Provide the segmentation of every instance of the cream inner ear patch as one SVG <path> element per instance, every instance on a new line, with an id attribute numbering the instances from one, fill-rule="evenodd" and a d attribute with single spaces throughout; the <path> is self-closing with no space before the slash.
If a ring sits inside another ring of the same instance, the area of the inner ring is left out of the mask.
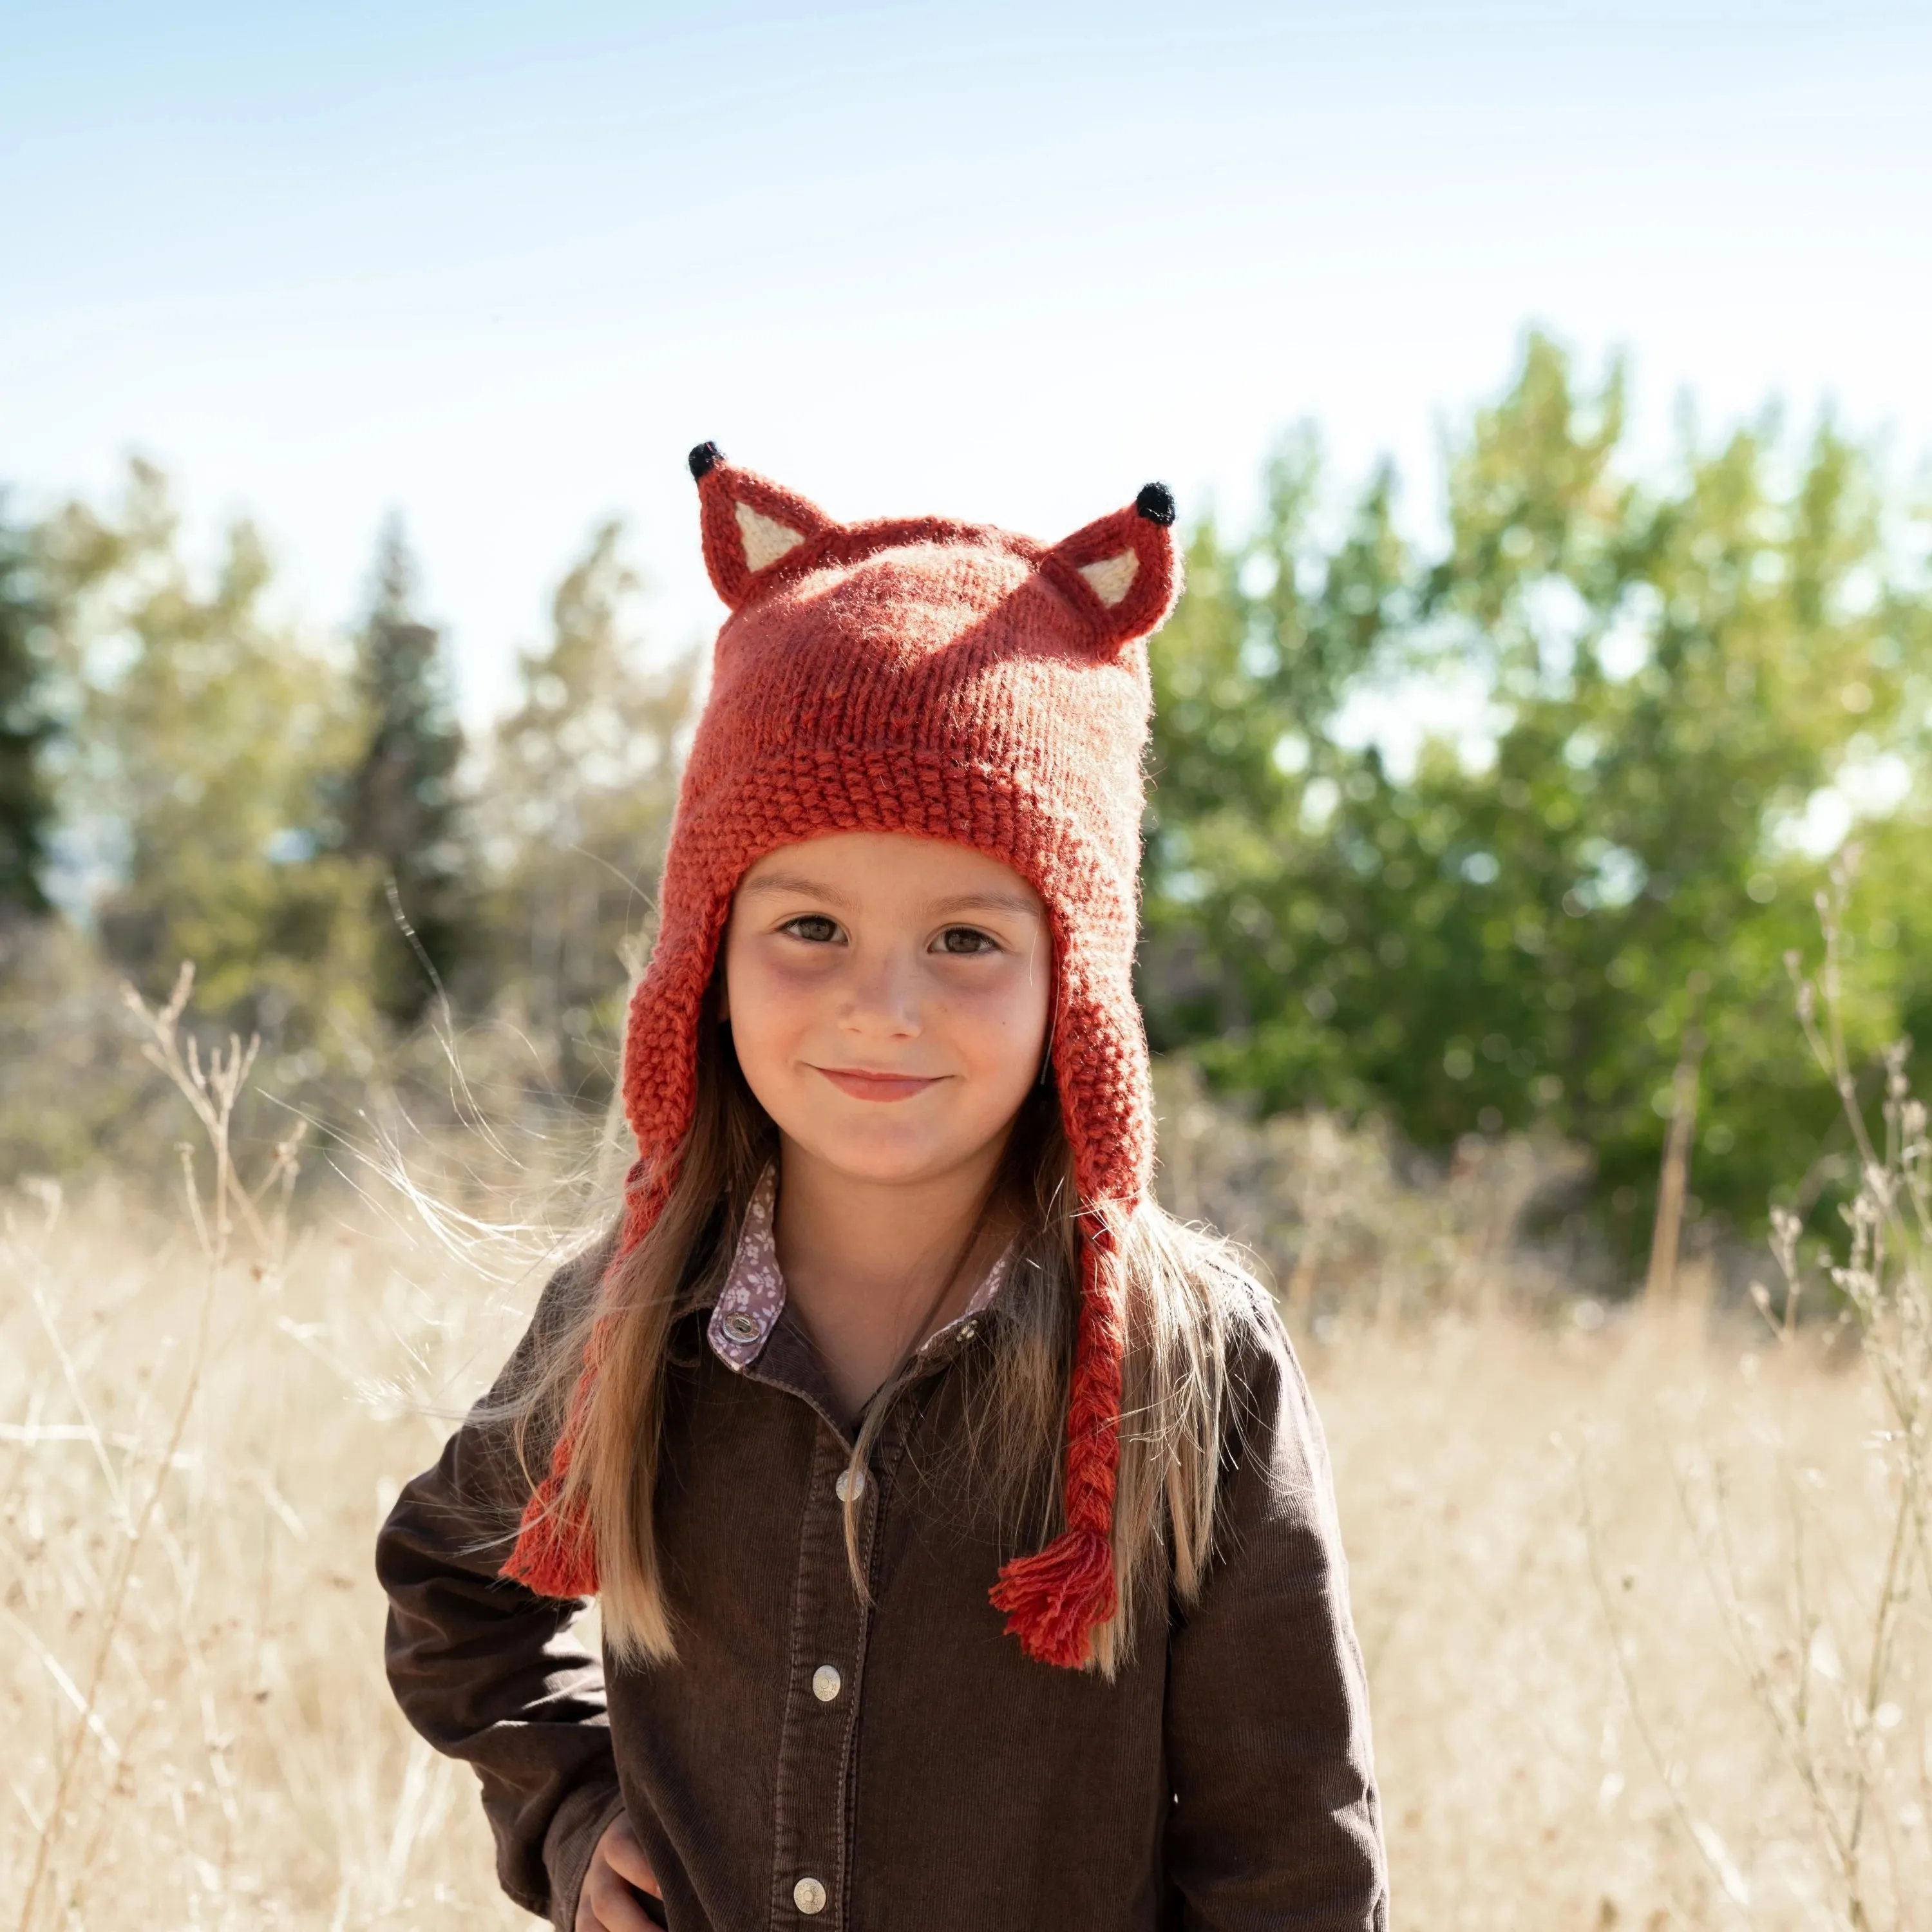
<path id="1" fill-rule="evenodd" d="M 1137 573 L 1139 560 L 1137 553 L 1130 549 L 1119 554 L 1080 567 L 1080 572 L 1103 604 L 1111 608 L 1118 605 L 1127 595 Z"/>
<path id="2" fill-rule="evenodd" d="M 779 559 L 805 541 L 801 532 L 764 515 L 741 501 L 734 505 L 748 568 L 754 574 Z"/>

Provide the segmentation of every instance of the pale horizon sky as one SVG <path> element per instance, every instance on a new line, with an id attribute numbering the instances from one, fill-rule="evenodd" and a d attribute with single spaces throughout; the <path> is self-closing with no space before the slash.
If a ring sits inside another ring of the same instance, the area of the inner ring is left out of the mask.
<path id="1" fill-rule="evenodd" d="M 1386 451 L 1401 465 L 1412 528 L 1433 517 L 1440 435 L 1507 380 L 1527 324 L 1551 327 L 1594 376 L 1612 347 L 1631 356 L 1643 450 L 1663 463 L 1680 394 L 1714 428 L 1779 398 L 1798 428 L 1828 405 L 1853 433 L 1882 436 L 1900 475 L 1932 454 L 1931 9 L 1871 4 L 1152 6 L 481 5 L 346 0 L 327 10 L 16 0 L 0 87 L 0 148 L 13 187 L 0 329 L 0 477 L 15 514 L 112 492 L 131 451 L 168 470 L 198 538 L 245 512 L 268 535 L 292 604 L 319 628 L 353 620 L 382 519 L 400 512 L 424 569 L 425 610 L 449 628 L 466 715 L 476 720 L 508 696 L 515 649 L 541 640 L 549 591 L 601 518 L 621 514 L 652 587 L 646 627 L 672 646 L 715 626 L 683 452 L 706 437 L 844 516 L 943 510 L 1057 537 L 1165 477 L 1190 519 L 1210 506 L 1240 523 L 1269 446 L 1300 418 L 1321 426 L 1345 485 Z"/>

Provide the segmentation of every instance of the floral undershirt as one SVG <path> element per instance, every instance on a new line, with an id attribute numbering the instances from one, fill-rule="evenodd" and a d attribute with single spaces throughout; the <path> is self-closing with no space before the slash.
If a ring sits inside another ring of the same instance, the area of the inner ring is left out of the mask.
<path id="1" fill-rule="evenodd" d="M 728 1274 L 709 1322 L 708 1336 L 712 1350 L 732 1367 L 742 1371 L 757 1361 L 785 1304 L 788 1294 L 776 1250 L 773 1228 L 777 1184 L 777 1165 L 768 1163 L 754 1190 Z M 1014 1250 L 1010 1244 L 990 1266 L 963 1312 L 926 1340 L 920 1352 L 976 1318 L 996 1297 L 1007 1276 Z"/>

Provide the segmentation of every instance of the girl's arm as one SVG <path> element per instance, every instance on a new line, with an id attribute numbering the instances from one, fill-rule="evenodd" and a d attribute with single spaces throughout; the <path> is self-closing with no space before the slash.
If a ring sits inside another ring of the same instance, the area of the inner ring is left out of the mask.
<path id="1" fill-rule="evenodd" d="M 440 1751 L 469 1761 L 478 1772 L 504 1889 L 520 1904 L 570 1932 L 585 1870 L 602 1832 L 622 1809 L 608 1726 L 602 1670 L 568 1629 L 584 1602 L 546 1599 L 496 1575 L 529 1490 L 506 1423 L 479 1421 L 475 1412 L 448 1442 L 436 1466 L 406 1485 L 377 1538 L 376 1570 L 390 1600 L 386 1660 L 391 1684 L 408 1720 Z M 594 1291 L 609 1249 L 605 1242 L 566 1264 L 545 1288 L 531 1326 L 486 1400 L 500 1402 L 536 1360 L 538 1346 Z M 541 1467 L 540 1444 L 531 1444 L 532 1466 Z"/>
<path id="2" fill-rule="evenodd" d="M 1219 1552 L 1196 1602 L 1178 1618 L 1171 1635 L 1166 1726 L 1174 1794 L 1166 1844 L 1168 1876 L 1182 1897 L 1189 1932 L 1257 1932 L 1292 1924 L 1303 1932 L 1387 1932 L 1388 1882 L 1371 1744 L 1366 1679 L 1353 1625 L 1326 1442 L 1306 1384 L 1271 1300 L 1243 1296 L 1249 1307 L 1234 1312 L 1230 1382 L 1233 1406 Z"/>

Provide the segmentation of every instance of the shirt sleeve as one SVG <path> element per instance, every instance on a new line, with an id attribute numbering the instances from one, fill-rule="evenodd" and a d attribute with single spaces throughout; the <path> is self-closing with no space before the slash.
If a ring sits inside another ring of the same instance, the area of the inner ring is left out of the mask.
<path id="1" fill-rule="evenodd" d="M 544 1290 L 531 1324 L 490 1394 L 449 1439 L 435 1466 L 406 1484 L 377 1536 L 375 1567 L 389 1600 L 385 1653 L 388 1679 L 407 1720 L 438 1750 L 470 1762 L 478 1773 L 503 1888 L 519 1904 L 569 1932 L 583 1880 L 598 1837 L 622 1808 L 606 1709 L 602 1670 L 570 1628 L 587 1599 L 549 1600 L 498 1575 L 530 1489 L 507 1423 L 480 1414 L 518 1388 L 545 1340 L 593 1294 L 610 1250 L 608 1238 L 560 1268 Z M 548 1444 L 528 1444 L 530 1467 L 544 1466 Z"/>
<path id="2" fill-rule="evenodd" d="M 1189 1932 L 1387 1932 L 1388 1892 L 1364 1663 L 1354 1630 L 1326 1441 L 1305 1380 L 1272 1301 L 1254 1291 L 1234 1315 L 1218 1550 L 1196 1603 L 1179 1612 L 1171 1633 L 1166 1725 L 1173 1797 L 1166 1863 Z"/>

